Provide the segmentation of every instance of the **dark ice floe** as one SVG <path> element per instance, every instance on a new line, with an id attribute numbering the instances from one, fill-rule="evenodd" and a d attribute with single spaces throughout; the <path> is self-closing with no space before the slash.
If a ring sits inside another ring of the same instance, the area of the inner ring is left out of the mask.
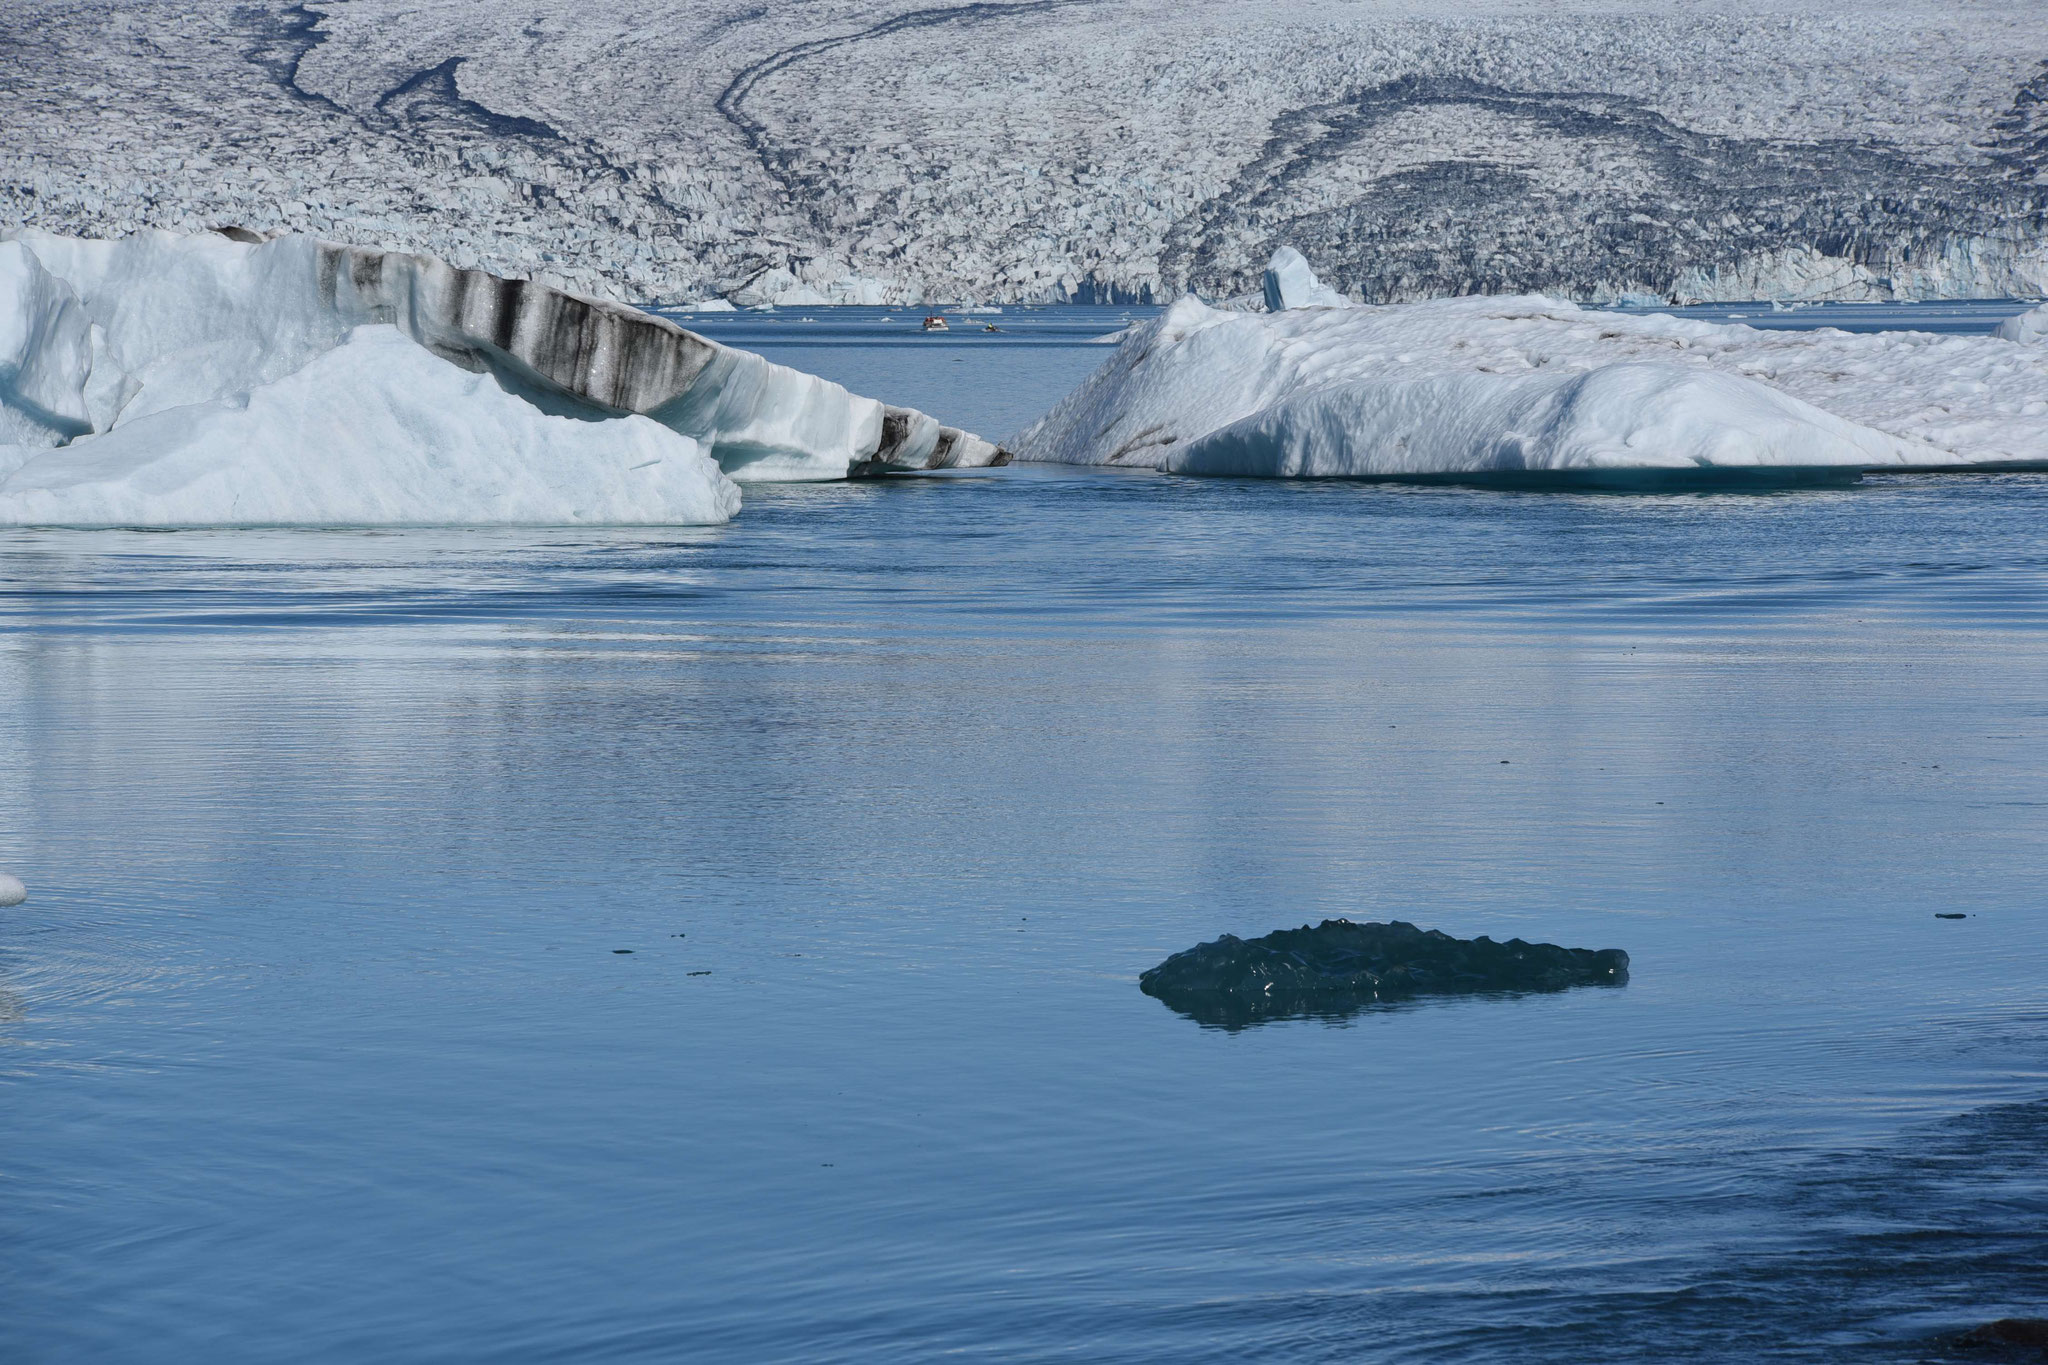
<path id="1" fill-rule="evenodd" d="M 1207 1025 L 1234 1028 L 1272 1018 L 1340 1015 L 1424 995 L 1467 995 L 1557 991 L 1581 985 L 1621 985 L 1628 980 L 1629 955 L 1618 949 L 1590 950 L 1484 937 L 1466 940 L 1401 921 L 1357 923 L 1339 918 L 1246 940 L 1229 935 L 1176 954 L 1140 975 L 1140 990 Z"/>

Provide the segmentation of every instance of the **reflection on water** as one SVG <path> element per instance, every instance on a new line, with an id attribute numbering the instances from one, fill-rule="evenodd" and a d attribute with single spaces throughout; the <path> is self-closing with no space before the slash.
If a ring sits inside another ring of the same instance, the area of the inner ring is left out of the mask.
<path id="1" fill-rule="evenodd" d="M 2048 935 L 2039 894 L 2048 770 L 2048 477 L 1872 479 L 1855 488 L 1700 498 L 1224 483 L 1116 473 L 1008 470 L 963 477 L 751 492 L 742 523 L 692 532 L 8 534 L 0 556 L 0 857 L 37 895 L 0 919 L 0 976 L 22 1005 L 0 1032 L 0 1322 L 20 1359 L 1096 1360 L 1911 1359 L 1946 1331 L 2039 1304 L 2040 1137 Z M 1417 920 L 1458 934 L 1628 946 L 1630 987 L 1435 1005 L 1229 1032 L 1193 1027 L 1135 989 L 1137 973 L 1193 942 L 1328 916 Z"/>

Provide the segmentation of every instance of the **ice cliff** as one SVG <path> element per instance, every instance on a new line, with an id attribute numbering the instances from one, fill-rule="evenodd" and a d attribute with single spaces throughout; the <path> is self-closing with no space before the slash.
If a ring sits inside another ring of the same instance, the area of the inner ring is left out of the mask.
<path id="1" fill-rule="evenodd" d="M 728 519 L 739 505 L 732 479 L 810 479 L 998 461 L 997 448 L 912 410 L 890 407 L 634 310 L 417 256 L 289 238 L 253 243 L 146 231 L 118 241 L 89 241 L 29 230 L 0 243 L 0 521 L 49 523 L 362 522 L 702 522 Z"/>
<path id="2" fill-rule="evenodd" d="M 1296 244 L 1346 296 L 1377 303 L 1466 294 L 1827 298 L 2030 295 L 2048 290 L 2048 5 L 1937 0 L 1607 0 L 1566 7 L 1511 0 L 1224 0 L 1192 6 L 1149 0 L 1021 0 L 917 6 L 662 0 L 620 10 L 551 0 L 159 0 L 10 0 L 0 110 L 0 222 L 107 237 L 150 226 L 192 231 L 225 224 L 384 243 L 605 298 L 755 302 L 1255 298 L 1274 244 Z"/>
<path id="3" fill-rule="evenodd" d="M 1378 477 L 1588 475 L 1627 471 L 1697 472 L 2048 465 L 2048 369 L 2037 351 L 1994 338 L 1901 333 L 1775 332 L 1677 319 L 1587 311 L 1567 302 L 1528 296 L 1245 313 L 1221 311 L 1188 297 L 1132 333 L 1078 389 L 1009 444 L 1026 460 L 1140 466 L 1191 474 Z"/>

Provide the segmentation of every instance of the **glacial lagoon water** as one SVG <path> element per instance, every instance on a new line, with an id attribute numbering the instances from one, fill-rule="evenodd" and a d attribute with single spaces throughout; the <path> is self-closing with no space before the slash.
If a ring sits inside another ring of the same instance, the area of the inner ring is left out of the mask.
<path id="1" fill-rule="evenodd" d="M 0 1357 L 12 1361 L 1906 1361 L 1950 1359 L 1942 1334 L 1998 1315 L 2048 1312 L 2048 475 L 1914 476 L 1787 493 L 1637 496 L 1187 480 L 1131 472 L 1029 469 L 755 490 L 732 526 L 686 531 L 8 533 L 0 541 L 0 857 L 33 896 L 0 916 Z M 1630 951 L 1628 986 L 1512 1000 L 1432 1000 L 1346 1018 L 1205 1029 L 1138 992 L 1137 973 L 1194 942 L 1339 915 Z M 841 349 L 846 377 L 895 368 L 931 390 L 901 396 L 978 425 L 1107 353 L 1072 339 L 973 351 L 918 340 Z"/>

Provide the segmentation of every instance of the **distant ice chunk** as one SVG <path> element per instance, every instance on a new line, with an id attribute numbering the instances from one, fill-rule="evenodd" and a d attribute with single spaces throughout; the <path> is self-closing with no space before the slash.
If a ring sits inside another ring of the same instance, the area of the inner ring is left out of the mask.
<path id="1" fill-rule="evenodd" d="M 2048 303 L 2006 319 L 1995 328 L 1993 334 L 1997 338 L 2026 345 L 2038 345 L 2048 340 Z"/>
<path id="2" fill-rule="evenodd" d="M 1137 466 L 1192 473 L 1286 476 L 1415 477 L 1626 471 L 1834 470 L 2048 465 L 2048 373 L 2026 352 L 1992 339 L 1910 333 L 1774 332 L 1653 315 L 1627 315 L 1528 296 L 1260 313 L 1225 312 L 1187 297 L 1129 334 L 1105 363 L 1068 397 L 1009 443 L 1023 460 Z"/>
<path id="3" fill-rule="evenodd" d="M 549 415 L 503 390 L 496 379 L 436 360 L 393 327 L 372 324 L 290 374 L 232 397 L 159 409 L 107 432 L 54 449 L 0 453 L 0 524 L 95 526 L 529 524 L 692 524 L 725 522 L 739 509 L 740 491 L 691 439 L 640 415 L 593 421 Z"/>
<path id="4" fill-rule="evenodd" d="M 1272 312 L 1311 307 L 1347 307 L 1351 303 L 1342 294 L 1326 285 L 1318 278 L 1301 253 L 1291 247 L 1283 246 L 1275 251 L 1264 273 L 1264 297 L 1267 311 Z"/>

